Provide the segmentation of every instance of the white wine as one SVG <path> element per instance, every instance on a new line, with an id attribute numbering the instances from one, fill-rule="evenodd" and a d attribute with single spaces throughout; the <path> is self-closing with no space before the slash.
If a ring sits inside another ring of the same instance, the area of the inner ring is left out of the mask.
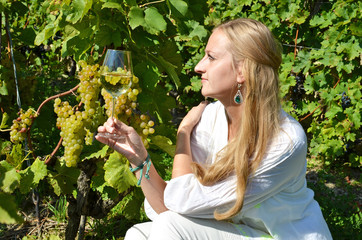
<path id="1" fill-rule="evenodd" d="M 113 98 L 117 98 L 119 96 L 123 94 L 131 87 L 132 83 L 132 76 L 131 74 L 116 72 L 106 72 L 102 74 L 101 73 L 101 78 L 100 78 L 102 86 Z"/>

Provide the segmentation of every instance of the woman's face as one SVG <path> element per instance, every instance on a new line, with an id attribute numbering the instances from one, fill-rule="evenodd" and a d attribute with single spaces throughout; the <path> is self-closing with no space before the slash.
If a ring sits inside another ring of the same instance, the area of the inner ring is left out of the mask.
<path id="1" fill-rule="evenodd" d="M 208 97 L 215 98 L 223 102 L 232 100 L 236 92 L 238 80 L 240 82 L 239 76 L 236 71 L 233 67 L 233 58 L 227 47 L 229 43 L 228 39 L 225 35 L 220 29 L 213 32 L 208 41 L 205 51 L 205 55 L 195 67 L 195 71 L 201 75 L 202 88 L 201 92 L 203 96 Z"/>

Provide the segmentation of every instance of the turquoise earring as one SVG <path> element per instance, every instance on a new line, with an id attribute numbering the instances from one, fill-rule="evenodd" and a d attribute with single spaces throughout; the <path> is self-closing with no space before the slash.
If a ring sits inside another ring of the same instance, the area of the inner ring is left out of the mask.
<path id="1" fill-rule="evenodd" d="M 241 88 L 241 84 L 238 84 L 238 88 L 237 92 L 234 97 L 234 102 L 237 104 L 241 104 L 243 102 L 243 98 L 240 88 Z"/>

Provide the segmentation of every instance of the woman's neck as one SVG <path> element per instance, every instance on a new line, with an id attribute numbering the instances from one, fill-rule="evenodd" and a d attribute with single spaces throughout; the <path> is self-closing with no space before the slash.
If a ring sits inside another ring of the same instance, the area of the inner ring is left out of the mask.
<path id="1" fill-rule="evenodd" d="M 228 139 L 229 141 L 233 139 L 237 133 L 239 129 L 241 122 L 242 115 L 241 114 L 243 105 L 241 104 L 242 105 L 237 105 L 225 106 L 225 113 L 227 118 L 228 124 Z"/>

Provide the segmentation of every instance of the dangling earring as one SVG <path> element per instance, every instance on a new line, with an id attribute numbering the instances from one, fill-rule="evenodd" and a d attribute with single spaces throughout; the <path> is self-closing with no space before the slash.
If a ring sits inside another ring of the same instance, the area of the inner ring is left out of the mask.
<path id="1" fill-rule="evenodd" d="M 237 92 L 234 97 L 234 102 L 237 104 L 241 104 L 243 102 L 243 98 L 240 88 L 241 88 L 241 84 L 238 84 L 238 88 Z"/>

